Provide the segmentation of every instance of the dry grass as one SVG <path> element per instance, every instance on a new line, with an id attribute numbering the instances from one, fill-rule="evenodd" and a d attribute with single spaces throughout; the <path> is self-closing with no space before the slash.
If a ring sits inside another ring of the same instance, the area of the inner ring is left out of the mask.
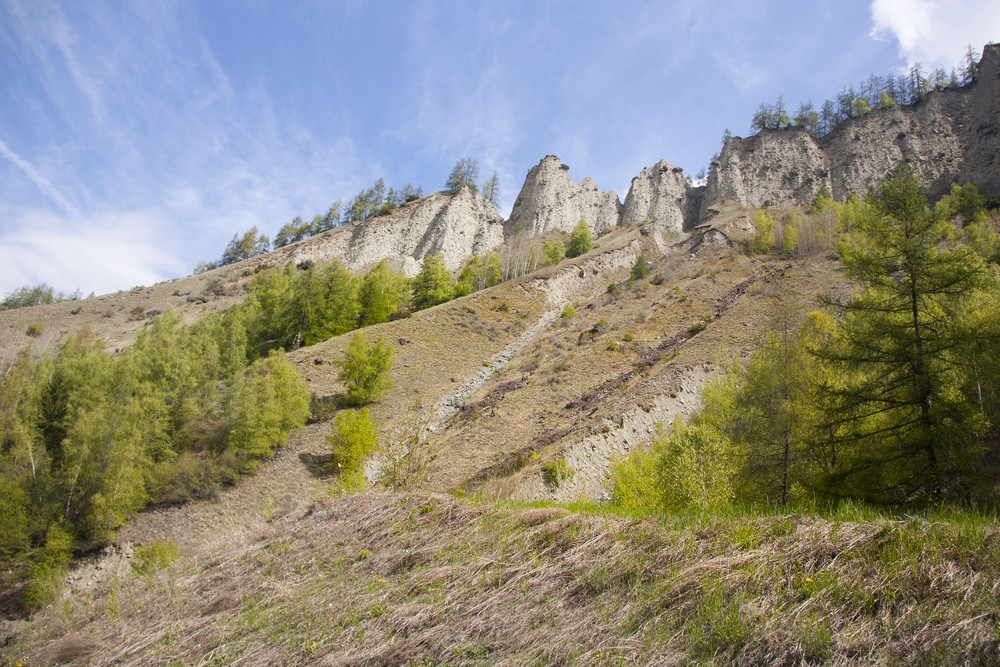
<path id="1" fill-rule="evenodd" d="M 196 551 L 157 574 L 124 578 L 70 609 L 49 609 L 4 654 L 33 664 L 49 664 L 63 650 L 90 664 L 522 665 L 527 664 L 995 664 L 1000 658 L 1000 530 L 984 519 L 853 521 L 792 516 L 671 519 L 668 523 L 573 513 L 560 508 L 508 509 L 440 496 L 369 494 L 322 501 L 205 551 Z"/>

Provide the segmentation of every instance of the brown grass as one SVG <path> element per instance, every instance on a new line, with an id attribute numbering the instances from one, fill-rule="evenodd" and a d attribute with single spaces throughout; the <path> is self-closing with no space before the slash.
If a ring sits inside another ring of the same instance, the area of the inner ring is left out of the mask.
<path id="1" fill-rule="evenodd" d="M 204 552 L 195 551 L 160 574 L 124 578 L 68 611 L 49 610 L 4 654 L 47 665 L 71 636 L 84 637 L 76 654 L 94 664 L 311 664 L 334 665 L 442 664 L 470 665 L 603 664 L 994 664 L 999 660 L 1000 534 L 995 524 L 916 520 L 851 522 L 795 516 L 673 519 L 669 523 L 570 513 L 561 508 L 507 509 L 434 495 L 365 494 L 320 502 Z"/>

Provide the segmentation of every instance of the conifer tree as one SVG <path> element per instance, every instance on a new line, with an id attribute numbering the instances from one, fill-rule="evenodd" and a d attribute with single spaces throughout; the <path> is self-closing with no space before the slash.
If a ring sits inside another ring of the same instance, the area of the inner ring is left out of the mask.
<path id="1" fill-rule="evenodd" d="M 572 231 L 569 243 L 566 249 L 566 257 L 574 258 L 584 254 L 593 248 L 593 241 L 589 225 L 586 217 L 582 217 Z"/>
<path id="2" fill-rule="evenodd" d="M 455 289 L 454 280 L 444 264 L 443 254 L 424 256 L 422 269 L 415 279 L 413 285 L 413 306 L 414 310 L 420 310 L 449 301 L 454 297 Z"/>

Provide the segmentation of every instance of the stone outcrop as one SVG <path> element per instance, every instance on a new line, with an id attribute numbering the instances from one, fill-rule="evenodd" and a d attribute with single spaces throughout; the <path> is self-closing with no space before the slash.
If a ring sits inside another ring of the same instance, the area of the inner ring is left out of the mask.
<path id="1" fill-rule="evenodd" d="M 594 235 L 604 234 L 618 224 L 621 205 L 615 192 L 601 192 L 593 180 L 588 177 L 578 184 L 568 175 L 569 168 L 557 157 L 549 155 L 544 158 L 528 172 L 523 186 L 513 206 L 510 218 L 504 227 L 508 238 L 518 234 L 538 236 L 554 231 L 570 232 L 582 217 L 586 217 Z"/>
<path id="2" fill-rule="evenodd" d="M 491 251 L 503 243 L 503 220 L 491 204 L 464 187 L 457 194 L 437 193 L 404 205 L 385 215 L 358 222 L 280 249 L 261 257 L 259 261 L 274 264 L 298 263 L 304 261 L 327 262 L 338 258 L 352 271 L 364 271 L 385 258 L 412 278 L 419 270 L 423 256 L 442 253 L 446 268 L 455 272 L 470 257 Z"/>
<path id="3" fill-rule="evenodd" d="M 690 227 L 697 221 L 702 190 L 691 186 L 681 169 L 662 160 L 653 166 L 643 169 L 639 175 L 632 180 L 631 186 L 623 204 L 620 223 L 624 225 L 641 223 L 647 220 L 662 230 L 669 232 L 681 232 Z"/>
<path id="4" fill-rule="evenodd" d="M 829 186 L 829 160 L 813 138 L 804 130 L 765 130 L 755 136 L 744 138 L 735 137 L 728 139 L 710 173 L 702 206 L 703 215 L 708 208 L 724 201 L 735 201 L 749 208 L 772 208 L 811 202 L 823 185 Z"/>
<path id="5" fill-rule="evenodd" d="M 975 182 L 995 192 L 1000 193 L 1000 45 L 990 45 L 985 48 L 979 66 L 979 79 L 973 86 L 973 93 L 969 111 L 970 121 L 965 129 L 967 140 L 966 159 L 961 172 L 961 180 Z"/>
<path id="6" fill-rule="evenodd" d="M 1000 45 L 989 45 L 983 50 L 978 81 L 961 89 L 947 89 L 932 93 L 918 104 L 875 110 L 841 124 L 818 141 L 802 130 L 765 130 L 750 138 L 729 138 L 713 167 L 702 204 L 702 216 L 715 205 L 728 200 L 753 209 L 809 204 L 824 184 L 836 199 L 843 201 L 851 194 L 864 195 L 901 164 L 909 164 L 934 197 L 944 194 L 953 182 L 973 182 L 1000 193 Z"/>

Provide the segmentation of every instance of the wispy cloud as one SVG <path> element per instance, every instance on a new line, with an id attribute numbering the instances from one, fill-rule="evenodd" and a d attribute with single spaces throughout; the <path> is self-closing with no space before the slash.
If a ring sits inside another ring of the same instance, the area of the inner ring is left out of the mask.
<path id="1" fill-rule="evenodd" d="M 4 140 L 0 138 L 0 154 L 14 165 L 19 171 L 64 212 L 70 215 L 79 215 L 79 210 L 47 179 L 41 174 L 26 160 L 10 149 L 8 145 Z"/>

